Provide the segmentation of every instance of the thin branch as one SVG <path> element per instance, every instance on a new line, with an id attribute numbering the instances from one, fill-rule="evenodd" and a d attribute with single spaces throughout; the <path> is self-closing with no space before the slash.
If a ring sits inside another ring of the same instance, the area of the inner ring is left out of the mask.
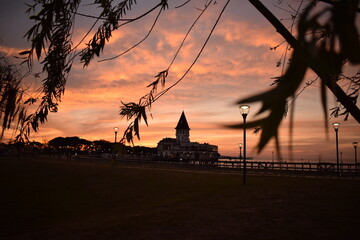
<path id="1" fill-rule="evenodd" d="M 163 3 L 161 2 L 155 6 L 151 9 L 137 17 L 133 19 L 129 20 L 129 21 L 119 25 L 118 28 L 125 25 L 140 19 L 146 16 L 152 12 L 159 7 L 162 7 L 163 9 Z"/>
<path id="2" fill-rule="evenodd" d="M 100 18 L 98 18 L 89 29 L 88 31 L 79 42 L 75 47 L 70 50 L 73 51 L 77 49 L 77 48 L 85 39 L 90 33 L 93 29 L 97 23 Z"/>
<path id="3" fill-rule="evenodd" d="M 100 62 L 112 60 L 122 56 L 130 51 L 141 44 L 143 42 L 149 37 L 155 26 L 163 10 L 163 8 L 160 8 L 160 10 L 155 19 L 151 27 L 148 32 L 143 39 L 142 39 L 137 43 L 131 47 L 129 48 L 125 51 L 121 53 L 120 54 L 113 57 L 100 60 L 97 62 Z"/>
<path id="4" fill-rule="evenodd" d="M 172 88 L 182 81 L 183 79 L 188 73 L 192 68 L 199 58 L 208 42 L 213 32 L 218 24 L 218 23 L 230 1 L 231 0 L 228 0 L 221 11 L 218 17 L 209 34 L 203 45 L 198 53 L 196 57 L 192 63 L 183 75 L 182 77 L 169 87 L 161 92 L 155 96 L 153 102 L 154 102 L 157 100 Z"/>
<path id="5" fill-rule="evenodd" d="M 206 10 L 207 10 L 210 5 L 212 1 L 212 0 L 206 5 L 205 4 L 205 9 L 202 11 L 201 12 L 190 27 L 187 32 L 183 39 L 183 40 L 174 56 L 172 60 L 167 69 L 168 71 L 172 65 L 177 57 L 177 56 L 186 40 L 191 31 L 198 21 L 202 16 Z"/>
<path id="6" fill-rule="evenodd" d="M 310 87 L 311 86 L 317 81 L 319 77 L 316 77 L 316 78 L 308 82 L 306 82 L 305 86 L 291 99 L 291 103 L 288 104 L 289 109 L 292 105 L 294 105 L 296 99 L 300 96 L 302 92 L 306 90 L 306 88 Z"/>
<path id="7" fill-rule="evenodd" d="M 108 19 L 104 17 L 95 16 L 86 14 L 84 14 L 77 12 L 70 12 L 80 16 L 88 18 L 91 18 L 99 20 L 104 20 L 104 21 Z M 134 19 L 127 19 L 122 18 L 118 19 L 118 21 L 131 21 Z"/>
<path id="8" fill-rule="evenodd" d="M 141 108 L 142 112 L 146 108 L 150 111 L 151 104 L 158 100 L 162 96 L 184 79 L 185 77 L 190 71 L 201 55 L 203 51 L 214 31 L 219 22 L 219 21 L 223 14 L 230 1 L 228 0 L 221 11 L 211 30 L 201 48 L 192 63 L 185 72 L 180 79 L 179 79 L 169 87 L 163 90 L 154 97 L 153 94 L 155 87 L 150 91 L 150 93 L 144 96 L 140 99 L 139 104 L 131 103 L 127 104 L 123 103 L 123 107 L 121 107 L 120 116 L 121 114 L 123 118 L 126 114 L 128 120 L 136 115 L 136 117 L 128 126 L 124 133 L 123 137 L 121 141 L 126 141 L 133 144 L 133 136 L 139 137 L 139 127 L 138 123 L 140 118 L 143 117 L 146 123 L 145 117 L 146 117 L 145 112 L 141 113 L 140 112 L 134 113 L 138 110 L 135 108 Z M 166 73 L 167 76 L 168 69 L 160 73 L 155 77 L 161 77 L 161 75 Z M 206 10 L 209 5 L 206 5 L 206 7 L 200 15 Z M 175 59 L 176 57 L 179 51 L 179 49 L 175 55 Z M 179 48 L 181 50 L 183 42 Z M 188 33 L 184 38 L 186 40 Z M 169 69 L 173 62 L 171 61 Z M 153 85 L 152 83 L 148 86 Z M 141 100 L 145 100 L 144 102 Z"/>
<path id="9" fill-rule="evenodd" d="M 175 7 L 176 8 L 181 8 L 182 7 L 191 1 L 192 0 L 187 0 L 187 1 L 180 5 Z"/>

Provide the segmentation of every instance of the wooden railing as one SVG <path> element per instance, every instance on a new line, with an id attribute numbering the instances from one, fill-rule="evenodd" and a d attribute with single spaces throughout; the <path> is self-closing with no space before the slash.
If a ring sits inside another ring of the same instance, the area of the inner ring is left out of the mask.
<path id="1" fill-rule="evenodd" d="M 246 164 L 248 174 L 249 173 L 255 173 L 283 175 L 302 175 L 325 176 L 337 176 L 360 177 L 360 164 L 357 165 L 353 164 L 339 164 L 339 166 L 335 163 L 328 163 L 322 162 L 318 163 L 310 162 L 284 162 L 255 161 L 249 160 Z M 113 165 L 127 165 L 147 167 L 166 168 L 185 168 L 222 171 L 237 171 L 241 172 L 243 169 L 243 162 L 236 160 L 227 160 L 221 159 L 218 161 L 211 162 L 197 161 L 180 162 L 176 161 L 161 161 L 143 157 L 112 158 L 108 158 L 80 157 L 78 159 L 85 161 L 89 161 L 101 163 L 109 163 Z"/>
<path id="2" fill-rule="evenodd" d="M 323 162 L 318 163 L 310 162 L 277 162 L 255 161 L 247 161 L 246 167 L 248 171 L 253 172 L 275 173 L 292 174 L 301 174 L 324 175 L 359 175 L 360 177 L 360 165 L 350 164 L 346 163 L 346 164 L 327 163 Z M 237 161 L 223 161 L 221 160 L 217 163 L 219 167 L 242 169 L 243 167 L 243 162 Z"/>

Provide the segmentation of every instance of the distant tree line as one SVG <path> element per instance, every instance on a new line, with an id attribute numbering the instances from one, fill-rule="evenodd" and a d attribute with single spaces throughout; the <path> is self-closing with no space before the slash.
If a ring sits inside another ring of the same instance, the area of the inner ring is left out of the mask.
<path id="1" fill-rule="evenodd" d="M 100 155 L 103 153 L 108 153 L 120 155 L 152 156 L 157 154 L 156 148 L 151 148 L 143 146 L 126 146 L 122 143 L 116 143 L 104 140 L 100 140 L 90 141 L 76 136 L 71 137 L 57 137 L 50 140 L 47 144 L 43 144 L 35 141 L 27 143 L 20 142 L 16 142 L 7 144 L 3 143 L 0 146 L 0 155 L 7 155 L 3 153 L 9 152 L 16 153 L 20 152 L 25 153 L 32 153 L 57 154 L 67 154 L 96 155 Z"/>

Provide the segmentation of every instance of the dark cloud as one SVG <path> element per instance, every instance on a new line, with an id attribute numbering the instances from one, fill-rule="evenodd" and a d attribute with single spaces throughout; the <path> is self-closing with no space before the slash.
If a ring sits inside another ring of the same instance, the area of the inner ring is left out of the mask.
<path id="1" fill-rule="evenodd" d="M 0 39 L 2 39 L 2 45 L 14 48 L 22 48 L 28 45 L 26 40 L 23 37 L 32 24 L 32 21 L 28 19 L 28 15 L 25 13 L 28 8 L 23 1 L 6 0 L 2 0 L 0 8 Z"/>

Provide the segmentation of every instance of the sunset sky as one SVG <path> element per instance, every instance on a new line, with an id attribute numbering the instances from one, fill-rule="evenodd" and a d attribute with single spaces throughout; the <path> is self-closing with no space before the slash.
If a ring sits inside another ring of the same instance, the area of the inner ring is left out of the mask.
<path id="1" fill-rule="evenodd" d="M 153 105 L 151 111 L 153 118 L 149 118 L 149 127 L 141 123 L 141 141 L 135 141 L 135 145 L 155 147 L 162 138 L 175 136 L 175 127 L 183 110 L 185 113 L 191 130 L 190 139 L 197 142 L 217 145 L 222 155 L 238 156 L 239 152 L 238 144 L 243 142 L 241 130 L 226 129 L 223 125 L 243 122 L 235 101 L 270 89 L 271 78 L 281 75 L 281 67 L 275 67 L 284 51 L 284 44 L 275 51 L 269 49 L 284 41 L 281 37 L 256 9 L 246 1 L 231 1 L 201 57 L 183 81 Z M 187 30 L 199 13 L 198 8 L 203 8 L 206 1 L 192 1 L 184 7 L 178 8 L 185 0 L 169 1 L 169 9 L 162 14 L 153 32 L 145 42 L 126 55 L 111 61 L 98 62 L 98 60 L 117 55 L 139 41 L 147 32 L 156 17 L 155 13 L 114 33 L 100 58 L 96 59 L 85 69 L 78 63 L 74 63 L 58 113 L 49 115 L 48 122 L 40 127 L 40 131 L 31 135 L 32 140 L 43 142 L 59 136 L 78 136 L 90 140 L 104 139 L 114 141 L 113 127 L 119 127 L 119 137 L 129 124 L 125 120 L 121 120 L 118 113 L 120 102 L 136 101 L 150 90 L 146 86 L 154 80 L 154 76 L 168 67 Z M 294 161 L 335 161 L 335 134 L 331 124 L 337 121 L 341 123 L 339 131 L 339 146 L 343 161 L 353 163 L 355 153 L 351 142 L 360 141 L 360 125 L 350 116 L 346 123 L 343 118 L 331 119 L 326 123 L 329 127 L 328 138 L 326 133 L 323 113 L 321 107 L 319 82 L 307 88 L 299 97 L 296 103 L 293 136 L 293 149 Z M 0 50 L 13 57 L 30 46 L 23 37 L 32 24 L 25 13 L 29 0 L 4 0 L 0 9 Z M 193 61 L 211 28 L 225 1 L 217 0 L 217 4 L 210 6 L 208 12 L 195 28 L 170 70 L 167 86 L 179 79 Z M 248 129 L 248 155 L 260 160 L 271 159 L 272 153 L 275 149 L 273 141 L 258 155 L 255 148 L 261 136 L 252 134 L 252 129 Z M 285 119 L 279 132 L 283 159 L 288 160 L 289 119 Z M 80 17 L 76 21 L 74 44 L 81 38 L 94 21 Z M 274 6 L 277 1 L 263 1 L 279 18 L 288 19 L 289 13 Z M 158 1 L 139 1 L 133 12 L 138 14 L 155 5 Z M 41 79 L 29 79 L 29 85 L 33 89 L 41 87 Z M 248 118 L 249 122 L 254 119 L 259 105 L 253 104 Z M 336 101 L 329 91 L 329 108 L 336 106 Z M 295 7 L 294 1 L 283 1 L 281 7 L 288 8 L 288 3 Z M 313 73 L 308 72 L 307 80 L 314 79 Z M 9 131 L 4 140 L 10 139 L 13 131 Z M 357 68 L 347 70 L 351 74 L 356 72 Z M 291 22 L 284 20 L 287 27 Z"/>

